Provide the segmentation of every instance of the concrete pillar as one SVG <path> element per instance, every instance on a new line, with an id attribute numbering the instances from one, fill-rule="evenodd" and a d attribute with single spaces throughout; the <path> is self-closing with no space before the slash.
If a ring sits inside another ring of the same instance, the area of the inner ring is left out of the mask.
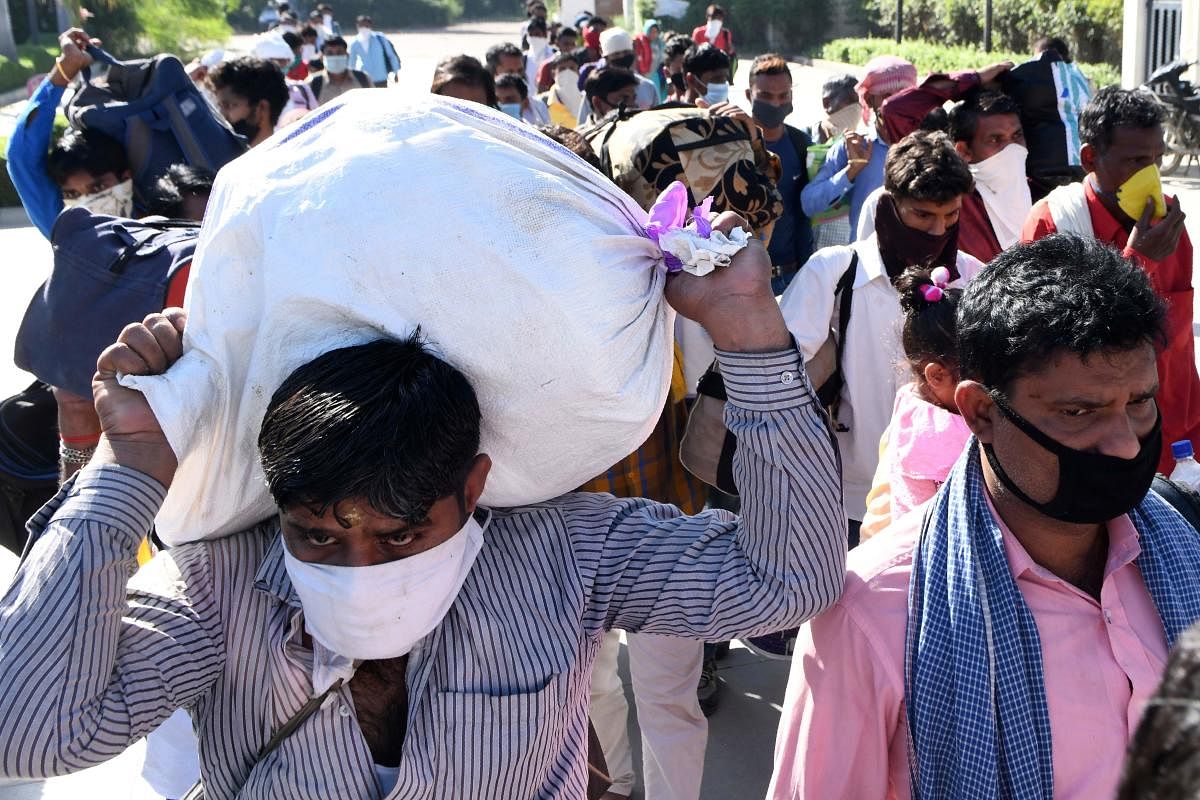
<path id="1" fill-rule="evenodd" d="M 1181 31 L 1179 56 L 1181 60 L 1193 62 L 1200 61 L 1200 0 L 1183 0 L 1181 15 Z M 1194 84 L 1200 77 L 1200 63 L 1192 67 L 1187 74 Z"/>
<path id="2" fill-rule="evenodd" d="M 1149 0 L 1125 0 L 1124 5 L 1122 70 L 1122 86 L 1127 89 L 1135 87 L 1144 81 L 1145 74 L 1149 20 Z"/>

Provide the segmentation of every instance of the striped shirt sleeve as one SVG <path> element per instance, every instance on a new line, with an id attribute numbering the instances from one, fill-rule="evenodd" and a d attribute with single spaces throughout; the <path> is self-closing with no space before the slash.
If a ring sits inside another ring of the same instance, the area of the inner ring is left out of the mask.
<path id="1" fill-rule="evenodd" d="M 765 354 L 717 353 L 727 390 L 726 424 L 738 439 L 733 472 L 741 490 L 742 512 L 740 519 L 716 510 L 689 517 L 670 505 L 596 495 L 574 510 L 584 520 L 575 526 L 572 544 L 588 597 L 585 624 L 590 630 L 609 628 L 710 639 L 723 639 L 794 627 L 833 604 L 841 593 L 845 561 L 846 530 L 836 450 L 823 413 L 815 399 L 797 350 Z"/>
<path id="2" fill-rule="evenodd" d="M 177 708 L 191 704 L 215 680 L 223 664 L 220 624 L 196 567 L 183 580 L 179 560 L 204 554 L 204 547 L 187 547 L 161 554 L 131 581 L 139 541 L 148 533 L 166 492 L 158 482 L 137 471 L 113 464 L 82 469 L 34 520 L 35 537 L 8 593 L 0 601 L 0 714 L 0 777 L 35 778 L 67 773 L 111 758 L 159 725 Z"/>

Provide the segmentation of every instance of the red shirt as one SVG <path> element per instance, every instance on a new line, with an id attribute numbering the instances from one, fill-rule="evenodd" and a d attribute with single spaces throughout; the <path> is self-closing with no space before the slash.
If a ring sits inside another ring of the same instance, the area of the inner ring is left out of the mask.
<path id="1" fill-rule="evenodd" d="M 1100 241 L 1115 246 L 1145 270 L 1159 295 L 1167 302 L 1167 345 L 1159 354 L 1157 363 L 1161 390 L 1157 398 L 1163 420 L 1164 449 L 1159 464 L 1160 471 L 1168 475 L 1174 466 L 1169 444 L 1182 439 L 1200 443 L 1200 378 L 1196 370 L 1193 327 L 1192 246 L 1186 230 L 1182 234 L 1175 252 L 1162 261 L 1153 261 L 1127 248 L 1129 233 L 1097 197 L 1089 179 L 1084 180 L 1085 193 L 1096 238 Z M 1057 231 L 1046 200 L 1036 203 L 1022 231 L 1022 242 L 1035 241 Z"/>
<path id="2" fill-rule="evenodd" d="M 732 35 L 729 29 L 723 27 L 716 39 L 712 44 L 716 47 L 732 57 L 736 54 L 733 48 L 732 41 Z M 710 42 L 706 32 L 706 26 L 702 25 L 695 28 L 692 34 L 693 41 L 698 45 Z"/>

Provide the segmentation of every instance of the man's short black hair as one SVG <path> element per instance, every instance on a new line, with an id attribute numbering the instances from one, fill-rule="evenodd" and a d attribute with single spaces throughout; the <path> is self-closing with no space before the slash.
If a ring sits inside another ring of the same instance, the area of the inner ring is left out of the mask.
<path id="1" fill-rule="evenodd" d="M 580 64 L 578 54 L 574 51 L 566 51 L 558 54 L 552 59 L 551 64 L 553 68 L 556 68 L 567 62 L 572 62 L 578 67 Z"/>
<path id="2" fill-rule="evenodd" d="M 951 139 L 956 142 L 971 142 L 976 135 L 980 118 L 1003 114 L 1020 115 L 1020 109 L 1016 101 L 1008 95 L 997 91 L 982 91 L 972 94 L 952 108 L 948 116 L 948 128 Z"/>
<path id="3" fill-rule="evenodd" d="M 884 188 L 896 199 L 908 198 L 939 203 L 946 203 L 971 191 L 973 179 L 967 164 L 954 148 L 945 133 L 919 130 L 907 136 L 888 150 L 885 166 Z"/>
<path id="4" fill-rule="evenodd" d="M 311 25 L 306 25 L 301 29 L 300 34 L 301 38 L 304 39 L 312 38 L 314 39 L 318 37 L 318 33 L 315 27 Z"/>
<path id="5" fill-rule="evenodd" d="M 220 63 L 210 74 L 210 82 L 215 90 L 227 88 L 245 100 L 252 107 L 262 100 L 266 100 L 269 104 L 271 125 L 275 124 L 288 100 L 289 94 L 284 76 L 278 65 L 257 57 L 244 56 Z"/>
<path id="6" fill-rule="evenodd" d="M 347 41 L 341 36 L 333 36 L 325 39 L 320 48 L 323 54 L 330 46 L 339 46 L 348 49 Z"/>
<path id="7" fill-rule="evenodd" d="M 524 77 L 510 73 L 506 73 L 497 77 L 495 83 L 496 89 L 505 88 L 509 88 L 516 89 L 520 95 L 521 99 L 524 100 L 529 96 L 528 87 Z"/>
<path id="8" fill-rule="evenodd" d="M 689 49 L 684 61 L 684 72 L 698 77 L 704 74 L 724 69 L 728 71 L 731 67 L 731 60 L 727 54 L 710 43 L 706 43 L 698 46 L 694 45 Z"/>
<path id="9" fill-rule="evenodd" d="M 454 83 L 477 87 L 483 89 L 488 99 L 488 105 L 496 106 L 495 79 L 490 71 L 475 58 L 466 54 L 444 58 L 437 66 L 431 87 L 432 94 L 440 94 L 447 85 Z"/>
<path id="10" fill-rule="evenodd" d="M 721 6 L 717 4 L 710 4 L 706 9 L 706 18 L 719 18 L 724 19 L 726 15 L 726 10 Z"/>
<path id="11" fill-rule="evenodd" d="M 1115 128 L 1125 126 L 1141 129 L 1147 129 L 1162 124 L 1164 115 L 1162 106 L 1151 93 L 1139 89 L 1127 90 L 1114 86 L 1108 86 L 1099 90 L 1081 112 L 1079 118 L 1080 135 L 1082 143 L 1089 144 L 1102 154 L 1111 145 Z"/>
<path id="12" fill-rule="evenodd" d="M 294 50 L 303 46 L 303 40 L 301 36 L 290 31 L 285 31 L 282 35 L 283 39 L 288 46 Z"/>
<path id="13" fill-rule="evenodd" d="M 524 55 L 518 46 L 509 42 L 494 45 L 487 50 L 485 57 L 485 62 L 489 70 L 494 74 L 500 63 L 501 58 L 506 56 L 510 57 L 523 58 Z"/>
<path id="14" fill-rule="evenodd" d="M 369 25 L 373 25 L 372 18 L 368 15 L 358 15 L 356 18 L 356 25 L 360 25 L 364 23 Z"/>
<path id="15" fill-rule="evenodd" d="M 147 208 L 148 214 L 163 216 L 175 219 L 182 218 L 185 200 L 191 197 L 210 195 L 215 178 L 214 172 L 201 167 L 184 164 L 173 164 L 167 168 L 166 173 L 158 179 Z"/>
<path id="16" fill-rule="evenodd" d="M 97 178 L 111 172 L 119 177 L 129 169 L 128 157 L 122 143 L 100 131 L 69 129 L 50 151 L 46 164 L 47 172 L 54 183 L 62 187 L 72 175 L 83 172 Z"/>
<path id="17" fill-rule="evenodd" d="M 261 461 L 273 499 L 281 509 L 302 505 L 323 511 L 346 499 L 364 498 L 376 512 L 411 522 L 423 521 L 436 500 L 460 494 L 479 448 L 481 412 L 473 387 L 462 373 L 431 352 L 418 333 L 402 341 L 380 340 L 327 352 L 295 370 L 274 393 L 264 417 L 258 441 Z"/>
<path id="18" fill-rule="evenodd" d="M 1070 352 L 1082 358 L 1108 351 L 1128 351 L 1147 342 L 1161 347 L 1165 340 L 1166 308 L 1141 268 L 1098 240 L 1067 234 L 1056 234 L 1032 243 L 1017 245 L 1001 253 L 967 285 L 957 313 L 958 354 L 962 379 L 973 380 L 1004 393 L 1015 379 L 1046 367 L 1057 352 Z"/>
<path id="19" fill-rule="evenodd" d="M 1069 47 L 1065 41 L 1058 37 L 1040 37 L 1035 45 L 1035 52 L 1039 54 L 1051 50 L 1057 52 L 1063 61 L 1069 63 L 1072 61 Z"/>
<path id="20" fill-rule="evenodd" d="M 682 56 L 686 56 L 693 46 L 693 42 L 689 36 L 682 34 L 677 34 L 668 38 L 664 46 L 664 60 L 670 61 Z"/>
<path id="21" fill-rule="evenodd" d="M 595 97 L 606 98 L 612 93 L 638 84 L 637 78 L 630 72 L 626 70 L 602 68 L 592 71 L 586 79 L 584 90 L 588 101 L 592 102 Z"/>
<path id="22" fill-rule="evenodd" d="M 611 27 L 611 22 L 605 18 L 600 16 L 593 16 L 589 18 L 588 26 L 592 28 L 599 26 L 606 28 Z"/>
<path id="23" fill-rule="evenodd" d="M 527 22 L 526 31 L 527 34 L 535 30 L 540 30 L 548 34 L 549 32 L 549 28 L 547 23 L 544 18 L 538 17 L 533 17 Z"/>
<path id="24" fill-rule="evenodd" d="M 578 32 L 573 27 L 565 26 L 559 30 L 555 36 L 556 40 L 565 36 L 578 37 Z"/>
<path id="25" fill-rule="evenodd" d="M 822 86 L 822 97 L 829 97 L 836 100 L 850 100 L 857 104 L 858 100 L 856 89 L 859 80 L 849 73 L 836 76 L 824 82 Z"/>

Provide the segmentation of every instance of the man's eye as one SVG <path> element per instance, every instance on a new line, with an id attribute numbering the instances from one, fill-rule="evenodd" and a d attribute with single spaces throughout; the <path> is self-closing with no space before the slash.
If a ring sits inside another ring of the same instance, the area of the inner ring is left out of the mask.
<path id="1" fill-rule="evenodd" d="M 1086 416 L 1095 412 L 1091 409 L 1077 408 L 1065 408 L 1060 412 L 1064 415 L 1070 417 L 1077 417 L 1075 418 Z"/>
<path id="2" fill-rule="evenodd" d="M 301 536 L 307 544 L 318 547 L 322 547 L 331 545 L 337 542 L 335 538 L 326 534 L 315 532 L 306 532 Z"/>
<path id="3" fill-rule="evenodd" d="M 389 535 L 384 539 L 389 546 L 398 547 L 405 547 L 410 545 L 416 540 L 416 534 L 408 532 Z"/>

